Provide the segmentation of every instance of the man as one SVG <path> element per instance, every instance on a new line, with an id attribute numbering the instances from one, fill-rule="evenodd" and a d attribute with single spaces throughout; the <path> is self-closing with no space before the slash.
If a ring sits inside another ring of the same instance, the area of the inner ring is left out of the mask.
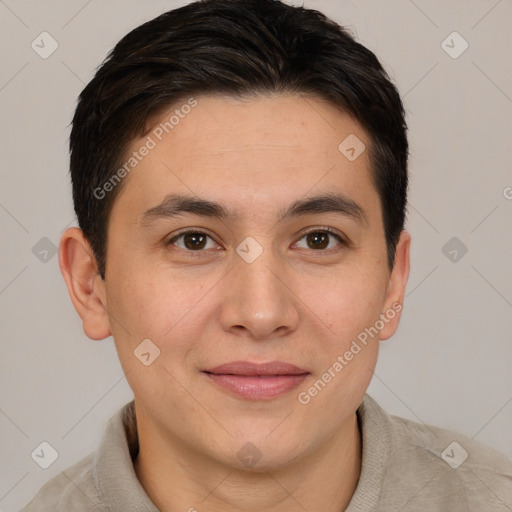
<path id="1" fill-rule="evenodd" d="M 87 336 L 98 341 L 112 335 L 134 399 L 110 421 L 97 452 L 50 481 L 24 510 L 31 511 L 318 511 L 512 511 L 512 463 L 496 452 L 458 434 L 387 415 L 366 393 L 377 359 L 379 341 L 391 338 L 399 323 L 408 276 L 410 236 L 405 229 L 408 147 L 403 107 L 399 95 L 375 56 L 337 25 L 316 11 L 285 5 L 276 0 L 204 0 L 169 12 L 131 31 L 117 45 L 81 95 L 73 121 L 70 145 L 74 204 L 80 228 L 70 228 L 63 234 L 59 254 L 60 267 Z"/>

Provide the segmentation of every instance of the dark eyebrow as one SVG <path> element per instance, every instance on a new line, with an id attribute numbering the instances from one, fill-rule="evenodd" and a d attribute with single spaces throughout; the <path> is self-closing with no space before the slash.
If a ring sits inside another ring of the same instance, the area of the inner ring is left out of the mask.
<path id="1" fill-rule="evenodd" d="M 148 225 L 153 220 L 160 218 L 170 218 L 178 216 L 185 213 L 189 213 L 195 215 L 224 219 L 235 217 L 234 213 L 228 212 L 223 206 L 218 203 L 197 197 L 178 194 L 168 194 L 160 204 L 145 211 L 141 218 L 140 225 Z"/>
<path id="2" fill-rule="evenodd" d="M 349 217 L 360 222 L 368 223 L 368 219 L 365 210 L 357 202 L 342 194 L 338 193 L 325 193 L 323 194 L 295 201 L 280 215 L 280 220 L 307 214 L 336 213 Z"/>
<path id="3" fill-rule="evenodd" d="M 235 219 L 239 217 L 236 213 L 225 208 L 220 204 L 212 201 L 196 197 L 178 194 L 171 194 L 166 196 L 160 204 L 147 210 L 141 217 L 140 225 L 148 225 L 153 219 L 175 217 L 185 213 L 224 220 Z M 294 201 L 288 208 L 280 212 L 279 221 L 307 214 L 338 213 L 358 221 L 368 223 L 368 219 L 364 210 L 358 203 L 342 194 L 325 193 L 320 195 Z"/>

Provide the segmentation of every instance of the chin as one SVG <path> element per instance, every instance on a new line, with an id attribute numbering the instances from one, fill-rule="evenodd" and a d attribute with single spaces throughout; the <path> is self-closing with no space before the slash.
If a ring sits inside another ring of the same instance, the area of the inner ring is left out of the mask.
<path id="1" fill-rule="evenodd" d="M 278 470 L 287 466 L 306 455 L 302 452 L 304 440 L 303 439 L 295 441 L 289 437 L 286 437 L 283 442 L 282 436 L 274 439 L 269 439 L 266 429 L 264 434 L 250 436 L 244 436 L 235 440 L 231 445 L 230 451 L 228 455 L 228 464 L 238 470 L 244 470 L 252 472 L 261 472 Z M 236 456 L 233 458 L 233 450 Z"/>

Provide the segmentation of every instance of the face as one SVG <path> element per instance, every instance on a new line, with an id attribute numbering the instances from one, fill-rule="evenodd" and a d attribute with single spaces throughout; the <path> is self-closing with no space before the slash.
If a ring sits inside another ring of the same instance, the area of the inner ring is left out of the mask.
<path id="1" fill-rule="evenodd" d="M 103 283 L 108 322 L 126 377 L 135 395 L 138 417 L 145 425 L 178 445 L 235 467 L 243 466 L 243 450 L 261 454 L 260 468 L 271 468 L 315 452 L 353 417 L 371 379 L 377 358 L 379 338 L 387 338 L 396 330 L 406 277 L 406 263 L 399 261 L 392 274 L 388 271 L 381 205 L 370 173 L 368 136 L 355 121 L 322 100 L 293 95 L 240 99 L 199 96 L 191 109 L 176 105 L 157 118 L 149 135 L 133 142 L 126 158 L 143 146 L 153 146 L 127 175 L 109 218 L 106 279 Z M 356 159 L 362 145 L 340 151 L 339 145 L 351 134 L 367 147 Z M 167 132 L 161 128 L 177 108 L 181 112 Z"/>

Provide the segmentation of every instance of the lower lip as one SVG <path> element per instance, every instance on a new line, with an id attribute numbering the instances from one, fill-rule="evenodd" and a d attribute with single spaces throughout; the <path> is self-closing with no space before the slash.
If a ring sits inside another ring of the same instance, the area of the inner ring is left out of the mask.
<path id="1" fill-rule="evenodd" d="M 218 386 L 243 398 L 254 400 L 261 400 L 270 399 L 288 392 L 295 388 L 304 381 L 308 374 L 271 376 L 245 376 L 222 374 L 213 374 L 205 372 L 207 376 L 215 382 Z"/>

